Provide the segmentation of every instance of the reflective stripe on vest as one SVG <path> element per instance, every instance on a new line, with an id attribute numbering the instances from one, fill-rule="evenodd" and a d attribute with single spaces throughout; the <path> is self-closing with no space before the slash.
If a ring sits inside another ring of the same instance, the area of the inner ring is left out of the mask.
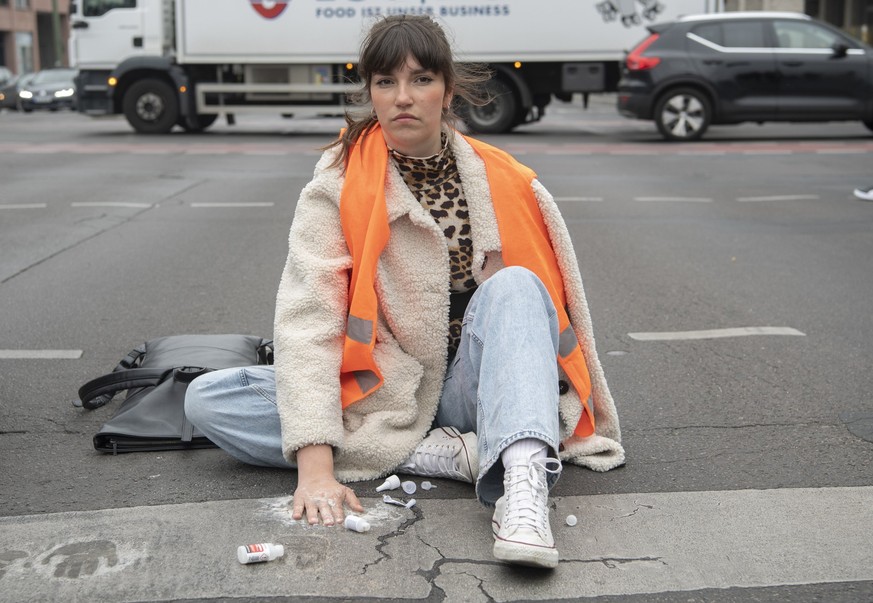
<path id="1" fill-rule="evenodd" d="M 375 291 L 375 277 L 378 258 L 388 241 L 389 233 L 384 187 L 388 163 L 388 148 L 377 124 L 361 136 L 350 149 L 340 203 L 342 229 L 353 261 L 349 293 L 349 311 L 340 377 L 343 408 L 366 397 L 382 385 L 383 378 L 373 357 L 379 303 Z M 534 272 L 545 285 L 558 313 L 560 336 L 557 360 L 579 395 L 584 411 L 574 433 L 584 437 L 595 432 L 594 416 L 588 402 L 591 392 L 590 379 L 584 357 L 566 311 L 566 299 L 562 277 L 541 212 L 530 185 L 537 175 L 503 151 L 474 139 L 464 137 L 484 162 L 501 242 L 501 252 L 506 266 L 522 266 Z"/>

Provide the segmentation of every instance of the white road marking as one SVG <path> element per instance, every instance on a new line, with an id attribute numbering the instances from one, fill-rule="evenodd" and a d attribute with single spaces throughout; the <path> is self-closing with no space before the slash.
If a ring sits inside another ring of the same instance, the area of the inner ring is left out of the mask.
<path id="1" fill-rule="evenodd" d="M 32 203 L 28 204 L 0 204 L 0 209 L 43 209 L 47 207 L 47 203 Z"/>
<path id="2" fill-rule="evenodd" d="M 691 340 L 723 338 L 734 337 L 763 335 L 806 336 L 804 332 L 788 327 L 741 327 L 737 328 L 729 328 L 705 330 L 672 332 L 647 332 L 627 333 L 630 338 L 640 341 L 668 341 Z"/>
<path id="3" fill-rule="evenodd" d="M 710 198 L 696 197 L 634 197 L 634 201 L 643 202 L 686 202 L 709 203 L 714 200 Z"/>
<path id="4" fill-rule="evenodd" d="M 816 154 L 866 154 L 871 151 L 864 149 L 846 149 L 822 149 L 816 150 Z"/>
<path id="5" fill-rule="evenodd" d="M 83 350 L 54 350 L 50 349 L 34 350 L 0 349 L 0 359 L 77 359 L 81 358 Z"/>
<path id="6" fill-rule="evenodd" d="M 148 203 L 126 202 L 72 202 L 70 207 L 112 207 L 135 208 L 150 208 L 155 205 Z"/>
<path id="7" fill-rule="evenodd" d="M 223 203 L 203 202 L 201 203 L 191 203 L 190 206 L 194 208 L 242 208 L 265 207 L 272 207 L 276 204 L 272 202 L 231 202 Z"/>
<path id="8" fill-rule="evenodd" d="M 604 197 L 556 197 L 553 199 L 557 202 L 602 202 Z"/>
<path id="9" fill-rule="evenodd" d="M 242 151 L 242 155 L 255 156 L 280 156 L 289 155 L 291 152 L 284 149 L 252 149 Z"/>
<path id="10" fill-rule="evenodd" d="M 797 195 L 783 195 L 769 196 L 747 197 L 740 197 L 736 199 L 739 202 L 756 202 L 777 201 L 800 200 L 816 200 L 821 198 L 817 195 L 807 195 L 799 194 Z"/>

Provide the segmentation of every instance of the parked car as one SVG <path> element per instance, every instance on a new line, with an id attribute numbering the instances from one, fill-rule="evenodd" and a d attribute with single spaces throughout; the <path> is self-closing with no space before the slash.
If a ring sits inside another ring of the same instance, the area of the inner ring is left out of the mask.
<path id="1" fill-rule="evenodd" d="M 665 139 L 683 141 L 699 139 L 711 124 L 730 124 L 752 121 L 833 121 L 860 120 L 873 131 L 873 49 L 836 28 L 798 13 L 738 12 L 684 17 L 672 22 L 648 26 L 650 34 L 628 54 L 618 86 L 618 111 L 625 116 L 654 121 Z"/>
<path id="2" fill-rule="evenodd" d="M 66 68 L 52 68 L 37 72 L 24 84 L 19 86 L 18 96 L 19 100 L 19 106 L 24 112 L 29 112 L 35 109 L 48 109 L 54 111 L 60 108 L 76 109 L 76 91 L 74 80 L 78 70 Z"/>

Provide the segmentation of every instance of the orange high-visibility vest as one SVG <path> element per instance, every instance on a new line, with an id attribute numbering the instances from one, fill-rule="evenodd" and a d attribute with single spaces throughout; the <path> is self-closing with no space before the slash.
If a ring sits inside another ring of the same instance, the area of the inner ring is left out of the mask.
<path id="1" fill-rule="evenodd" d="M 390 232 L 385 199 L 385 180 L 389 153 L 378 123 L 364 133 L 350 149 L 340 204 L 340 214 L 343 233 L 353 261 L 349 292 L 349 311 L 340 377 L 343 409 L 380 388 L 384 380 L 372 354 L 375 345 L 378 302 L 374 286 L 378 259 L 388 240 Z M 594 415 L 588 404 L 591 386 L 586 363 L 566 310 L 566 299 L 562 277 L 541 212 L 531 186 L 536 174 L 503 151 L 475 139 L 464 137 L 484 162 L 501 241 L 502 257 L 506 266 L 523 266 L 537 275 L 545 285 L 558 312 L 560 337 L 557 360 L 578 393 L 584 410 L 574 433 L 582 437 L 594 434 Z"/>

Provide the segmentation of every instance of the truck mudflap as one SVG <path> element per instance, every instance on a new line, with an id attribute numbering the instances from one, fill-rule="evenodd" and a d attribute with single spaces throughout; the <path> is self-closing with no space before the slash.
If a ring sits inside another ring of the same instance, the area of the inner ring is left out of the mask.
<path id="1" fill-rule="evenodd" d="M 110 115 L 114 113 L 110 88 L 107 82 L 110 72 L 109 70 L 80 70 L 74 81 L 77 92 L 77 104 L 79 112 L 91 116 Z"/>

